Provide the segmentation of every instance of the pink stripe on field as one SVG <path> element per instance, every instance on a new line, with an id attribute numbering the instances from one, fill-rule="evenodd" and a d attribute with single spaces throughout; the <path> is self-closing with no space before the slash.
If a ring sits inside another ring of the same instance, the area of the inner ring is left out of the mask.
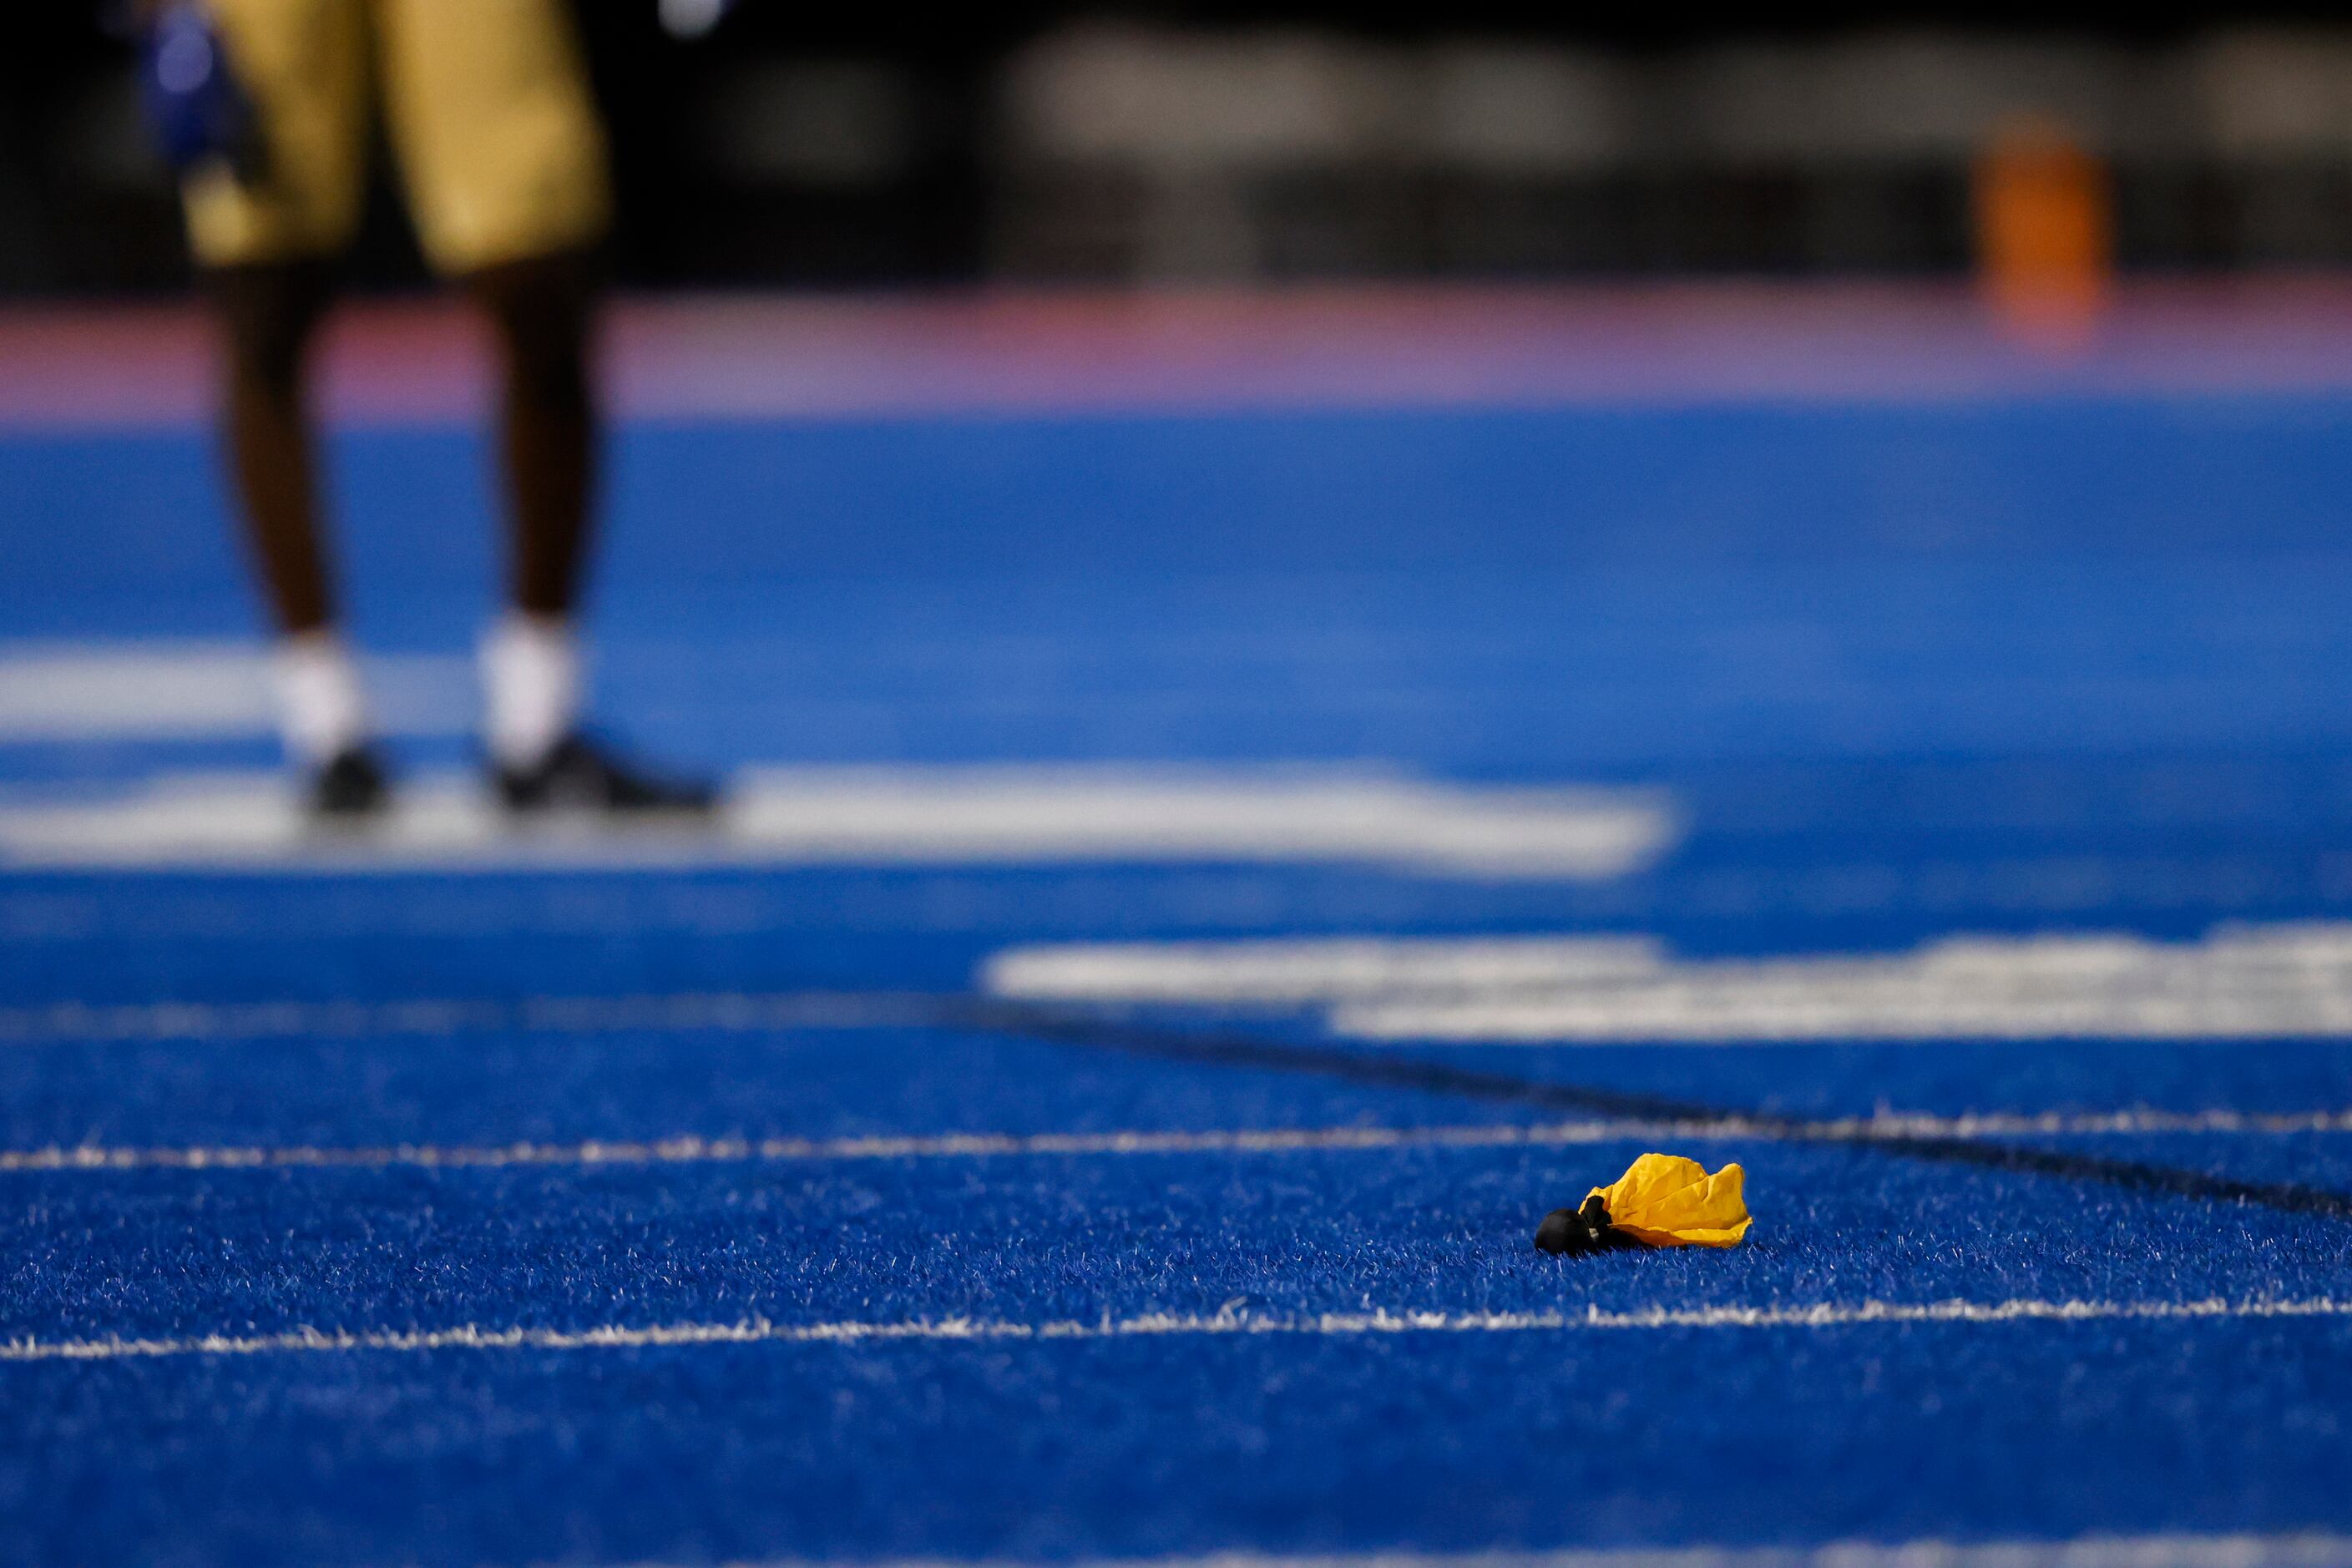
<path id="1" fill-rule="evenodd" d="M 2073 393 L 2352 390 L 2352 278 L 2126 284 L 2090 342 L 2074 353 L 2042 352 L 2005 335 L 1964 285 L 1685 283 L 1599 288 L 1333 287 L 1195 292 L 979 292 L 957 295 L 678 297 L 626 299 L 612 310 L 605 349 L 618 412 L 630 419 L 797 418 L 1285 408 L 1975 398 Z M 0 311 L 0 427 L 186 426 L 209 417 L 212 338 L 192 306 L 18 308 Z M 324 347 L 324 405 L 336 421 L 360 426 L 464 421 L 482 407 L 489 358 L 478 324 L 450 300 L 357 303 L 338 314 Z"/>

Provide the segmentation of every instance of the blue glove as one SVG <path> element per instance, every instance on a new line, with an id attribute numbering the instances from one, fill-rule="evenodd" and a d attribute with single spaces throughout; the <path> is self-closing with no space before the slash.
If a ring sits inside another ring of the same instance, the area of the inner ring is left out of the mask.
<path id="1" fill-rule="evenodd" d="M 234 76 L 217 34 L 200 5 L 184 0 L 162 5 L 146 33 L 141 64 L 142 90 L 149 117 L 166 161 L 182 174 L 212 162 L 224 162 L 242 183 L 257 184 L 266 174 L 265 147 L 251 101 Z"/>

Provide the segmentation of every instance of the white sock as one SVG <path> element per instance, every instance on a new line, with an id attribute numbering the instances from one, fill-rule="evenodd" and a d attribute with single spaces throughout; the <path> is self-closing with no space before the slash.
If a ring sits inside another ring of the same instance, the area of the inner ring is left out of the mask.
<path id="1" fill-rule="evenodd" d="M 356 666 L 340 637 L 329 631 L 315 631 L 286 637 L 278 644 L 273 661 L 282 736 L 289 754 L 305 764 L 319 766 L 366 739 L 369 727 Z"/>
<path id="2" fill-rule="evenodd" d="M 486 700 L 485 719 L 486 741 L 494 762 L 509 770 L 529 770 L 542 762 L 554 745 L 575 727 L 582 700 L 583 678 L 577 639 L 568 621 L 513 612 L 506 616 L 483 639 L 480 657 Z"/>

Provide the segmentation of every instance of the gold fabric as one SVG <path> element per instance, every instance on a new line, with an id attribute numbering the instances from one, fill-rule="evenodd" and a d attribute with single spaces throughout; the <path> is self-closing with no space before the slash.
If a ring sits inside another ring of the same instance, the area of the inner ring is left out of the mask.
<path id="1" fill-rule="evenodd" d="M 450 274 L 553 253 L 594 241 L 608 224 L 610 202 L 604 139 L 563 0 L 207 0 L 233 69 L 254 101 L 269 156 L 268 180 L 248 190 L 224 169 L 200 171 L 184 190 L 192 247 L 201 264 L 221 266 L 332 254 L 349 242 L 361 216 L 372 114 L 382 109 L 420 242 L 436 268 Z"/>

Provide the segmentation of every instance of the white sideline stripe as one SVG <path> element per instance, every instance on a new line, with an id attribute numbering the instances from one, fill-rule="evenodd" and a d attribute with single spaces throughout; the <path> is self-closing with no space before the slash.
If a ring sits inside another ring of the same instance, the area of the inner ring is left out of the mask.
<path id="1" fill-rule="evenodd" d="M 1927 1539 L 1895 1543 L 1843 1541 L 1814 1547 L 1642 1547 L 1435 1553 L 1396 1552 L 1287 1555 L 1233 1551 L 1195 1557 L 1080 1560 L 1070 1568 L 2340 1568 L 2352 1559 L 2352 1537 L 2313 1531 L 2273 1535 L 2090 1535 L 2064 1540 L 1961 1542 Z M 1034 1568 L 1013 1560 L 907 1559 L 848 1564 L 845 1568 Z M 803 1560 L 785 1559 L 730 1568 L 820 1568 Z"/>
<path id="2" fill-rule="evenodd" d="M 71 1361 L 333 1351 L 421 1352 L 446 1349 L 563 1351 L 721 1344 L 882 1342 L 898 1341 L 1055 1341 L 1193 1336 L 1287 1335 L 1348 1337 L 1390 1334 L 1717 1329 L 1821 1329 L 1850 1326 L 1954 1323 L 1988 1324 L 2038 1321 L 2278 1319 L 2352 1316 L 2352 1302 L 2326 1298 L 2235 1301 L 2212 1297 L 2202 1300 L 2121 1302 L 2018 1299 L 1989 1303 L 1969 1301 L 1823 1303 L 1789 1308 L 1717 1307 L 1610 1311 L 1593 1306 L 1581 1312 L 1451 1312 L 1384 1310 L 1287 1317 L 1259 1316 L 1228 1310 L 1213 1314 L 1152 1314 L 1028 1323 L 976 1318 L 781 1324 L 761 1317 L 732 1323 L 690 1323 L 638 1327 L 610 1325 L 579 1330 L 454 1328 L 325 1332 L 306 1327 L 279 1334 L 0 1341 L 0 1362 Z"/>
<path id="3" fill-rule="evenodd" d="M 1026 765 L 905 767 L 761 767 L 738 775 L 714 824 L 693 827 L 645 826 L 620 832 L 569 822 L 512 831 L 472 779 L 450 773 L 411 781 L 387 821 L 362 835 L 317 835 L 278 774 L 175 774 L 113 800 L 0 804 L 0 861 L 29 866 L 216 867 L 279 871 L 600 868 L 646 865 L 1011 865 L 1131 862 L 1370 863 L 1489 879 L 1605 879 L 1653 863 L 1679 836 L 1675 816 L 1658 792 L 1612 787 L 1484 788 L 1308 767 L 1171 768 Z"/>
<path id="4" fill-rule="evenodd" d="M 2156 942 L 2123 933 L 1951 938 L 1895 954 L 1833 953 L 1752 960 L 1688 960 L 1643 938 L 1370 939 L 1059 945 L 1007 950 L 982 965 L 981 984 L 1001 997 L 1072 1002 L 1321 1008 L 1334 1032 L 1357 1038 L 1516 1042 L 1726 1042 L 1848 1039 L 2324 1037 L 2352 1035 L 2352 922 L 2217 926 L 2197 942 Z"/>
<path id="5" fill-rule="evenodd" d="M 43 1007 L 0 1009 L 0 1043 L 125 1042 L 407 1036 L 448 1037 L 469 1032 L 509 1030 L 551 1034 L 604 1034 L 639 1030 L 751 1032 L 793 1028 L 864 1028 L 911 1026 L 940 1022 L 938 998 L 914 994 L 815 992 L 525 998 L 513 1003 L 478 999 L 427 999 L 386 1003 L 300 1003 L 216 1004 L 175 1002 L 104 1005 L 68 1003 Z"/>
<path id="6" fill-rule="evenodd" d="M 0 741 L 21 742 L 262 737 L 278 732 L 268 650 L 246 642 L 186 641 L 116 644 L 20 644 L 0 647 Z M 373 715 L 379 725 L 397 734 L 457 733 L 465 728 L 474 705 L 470 670 L 462 658 L 436 656 L 376 656 L 362 660 Z"/>
<path id="7" fill-rule="evenodd" d="M 1613 1120 L 1538 1125 L 1478 1125 L 1027 1134 L 964 1134 L 759 1140 L 680 1136 L 657 1140 L 602 1140 L 579 1142 L 360 1147 L 230 1145 L 162 1147 L 81 1145 L 0 1152 L 0 1173 L 164 1169 L 565 1167 L 1026 1156 L 1138 1156 L 1214 1152 L 1248 1153 L 1571 1146 L 1636 1140 L 1732 1141 L 1784 1136 L 1779 1125 L 1738 1116 L 1685 1121 Z M 2182 1134 L 2352 1133 L 2352 1110 L 2276 1115 L 2221 1110 L 2189 1114 L 2139 1110 L 2107 1114 L 1942 1116 L 1893 1113 L 1807 1123 L 1808 1138 L 1824 1142 L 1864 1142 L 1906 1137 L 1973 1140 L 2007 1137 Z"/>

